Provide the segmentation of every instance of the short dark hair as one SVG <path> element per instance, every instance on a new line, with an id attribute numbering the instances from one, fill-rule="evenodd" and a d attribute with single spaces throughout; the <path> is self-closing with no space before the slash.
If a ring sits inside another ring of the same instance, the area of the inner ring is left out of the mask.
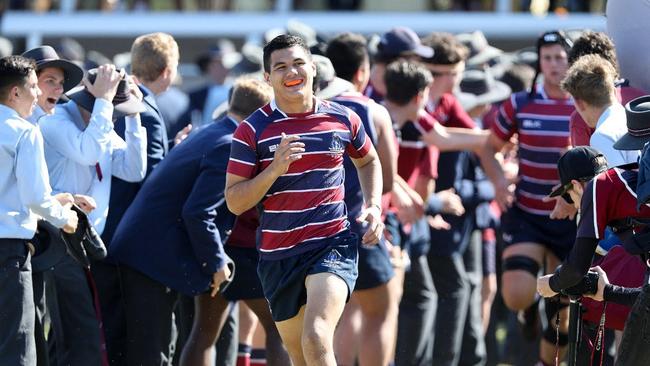
<path id="1" fill-rule="evenodd" d="M 591 54 L 595 54 L 600 56 L 611 63 L 618 72 L 618 63 L 614 44 L 610 38 L 603 32 L 586 31 L 577 39 L 576 39 L 568 55 L 569 66 L 582 56 Z"/>
<path id="2" fill-rule="evenodd" d="M 11 88 L 18 85 L 23 86 L 29 77 L 30 73 L 36 71 L 36 66 L 35 61 L 21 56 L 14 55 L 12 56 L 8 56 L 0 59 L 0 100 L 6 100 Z"/>
<path id="3" fill-rule="evenodd" d="M 291 35 L 283 34 L 274 38 L 265 45 L 263 49 L 263 64 L 265 72 L 270 72 L 270 64 L 271 54 L 275 51 L 290 48 L 296 46 L 303 48 L 307 54 L 311 55 L 310 50 L 306 43 L 302 38 Z"/>
<path id="4" fill-rule="evenodd" d="M 426 67 L 419 63 L 402 60 L 398 60 L 388 65 L 385 72 L 384 79 L 386 86 L 386 99 L 391 102 L 402 106 L 407 104 L 419 93 L 423 91 L 426 87 L 430 85 L 433 80 L 432 75 Z"/>
<path id="5" fill-rule="evenodd" d="M 449 33 L 441 32 L 434 32 L 426 36 L 422 41 L 423 45 L 428 46 L 434 49 L 434 55 L 430 58 L 423 59 L 423 62 L 431 64 L 448 65 L 453 65 L 466 60 L 469 54 L 468 48 L 461 43 L 455 36 Z"/>
<path id="6" fill-rule="evenodd" d="M 351 82 L 355 74 L 369 58 L 366 46 L 366 40 L 363 35 L 354 33 L 347 32 L 338 35 L 330 40 L 327 46 L 326 55 L 331 61 L 334 67 L 336 76 Z"/>

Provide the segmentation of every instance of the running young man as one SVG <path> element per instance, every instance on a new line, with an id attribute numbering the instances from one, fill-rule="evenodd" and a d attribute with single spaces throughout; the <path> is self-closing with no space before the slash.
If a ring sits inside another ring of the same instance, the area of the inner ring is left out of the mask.
<path id="1" fill-rule="evenodd" d="M 232 213 L 239 214 L 257 205 L 260 212 L 259 246 L 260 254 L 258 273 L 274 319 L 294 365 L 335 365 L 333 333 L 357 277 L 357 238 L 350 233 L 344 198 L 343 154 L 347 151 L 357 168 L 366 206 L 357 221 L 368 221 L 368 230 L 361 239 L 363 244 L 377 243 L 383 230 L 380 201 L 382 186 L 381 170 L 377 155 L 358 115 L 343 106 L 314 98 L 312 86 L 316 69 L 307 46 L 301 38 L 281 34 L 264 47 L 265 77 L 274 90 L 274 100 L 247 118 L 235 131 L 226 181 L 226 202 Z"/>
<path id="2" fill-rule="evenodd" d="M 492 132 L 488 146 L 493 152 L 500 151 L 516 132 L 519 137 L 519 181 L 516 188 L 516 204 L 502 217 L 503 238 L 506 246 L 503 253 L 503 281 L 502 292 L 505 304 L 511 309 L 529 315 L 527 323 L 535 326 L 534 317 L 538 312 L 535 298 L 536 278 L 540 268 L 545 262 L 547 268 L 555 268 L 571 249 L 576 228 L 573 219 L 551 220 L 554 203 L 545 201 L 544 197 L 549 194 L 555 184 L 559 183 L 556 164 L 560 156 L 569 146 L 569 117 L 574 110 L 573 101 L 568 93 L 559 88 L 568 68 L 567 54 L 571 48 L 571 43 L 560 31 L 546 32 L 537 41 L 538 62 L 536 78 L 541 72 L 544 83 L 533 84 L 533 90 L 516 93 L 502 104 L 497 118 L 492 125 Z M 556 334 L 552 327 L 546 327 L 540 349 L 540 358 L 544 365 L 552 364 L 555 351 Z M 502 174 L 490 177 L 494 184 L 497 200 L 504 209 L 512 202 L 510 185 Z M 546 302 L 546 314 L 549 319 L 554 319 L 555 314 L 563 308 L 556 302 Z M 568 338 L 564 327 L 559 337 L 559 345 L 567 345 Z M 574 211 L 569 204 L 564 203 L 565 210 Z M 496 171 L 485 169 L 488 174 Z"/>

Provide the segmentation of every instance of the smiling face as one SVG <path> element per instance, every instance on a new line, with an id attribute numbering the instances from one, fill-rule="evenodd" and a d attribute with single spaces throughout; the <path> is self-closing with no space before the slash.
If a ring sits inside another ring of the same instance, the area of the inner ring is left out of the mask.
<path id="1" fill-rule="evenodd" d="M 544 77 L 544 82 L 554 87 L 558 87 L 568 71 L 568 57 L 564 48 L 558 44 L 553 44 L 540 47 L 539 63 L 540 61 L 540 70 Z"/>
<path id="2" fill-rule="evenodd" d="M 265 78 L 271 85 L 274 91 L 274 95 L 277 102 L 281 109 L 292 110 L 292 106 L 298 107 L 310 103 L 313 95 L 312 86 L 316 69 L 310 55 L 301 46 L 292 46 L 292 47 L 273 51 L 270 56 L 270 72 L 265 73 Z"/>
<path id="3" fill-rule="evenodd" d="M 64 85 L 65 77 L 63 70 L 58 68 L 49 67 L 42 70 L 41 71 L 38 76 L 38 86 L 42 93 L 38 99 L 38 104 L 45 112 L 49 114 L 53 113 L 54 109 L 64 90 L 63 85 Z"/>

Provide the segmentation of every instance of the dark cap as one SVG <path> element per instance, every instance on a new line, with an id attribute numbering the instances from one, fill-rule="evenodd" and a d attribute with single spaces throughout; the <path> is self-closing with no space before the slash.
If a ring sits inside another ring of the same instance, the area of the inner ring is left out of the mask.
<path id="1" fill-rule="evenodd" d="M 409 28 L 405 27 L 396 27 L 385 33 L 381 37 L 377 47 L 377 55 L 381 58 L 397 57 L 409 54 L 414 54 L 424 58 L 431 58 L 434 54 L 433 48 L 423 45 L 417 34 Z"/>
<path id="2" fill-rule="evenodd" d="M 561 183 L 561 186 L 553 191 L 549 197 L 553 197 L 565 194 L 570 189 L 572 180 L 576 180 L 584 182 L 591 180 L 597 175 L 607 170 L 607 161 L 604 155 L 594 148 L 589 146 L 581 146 L 572 149 L 563 154 L 559 160 L 557 165 Z"/>
<path id="3" fill-rule="evenodd" d="M 650 139 L 650 94 L 633 99 L 625 105 L 626 116 L 626 120 L 628 132 L 615 142 L 614 148 L 620 150 L 642 150 L 644 146 Z"/>
<path id="4" fill-rule="evenodd" d="M 553 31 L 548 31 L 544 33 L 538 38 L 536 46 L 537 46 L 537 52 L 539 55 L 539 49 L 544 46 L 557 44 L 561 46 L 567 50 L 567 52 L 572 48 L 573 42 L 568 38 L 564 32 L 559 30 Z"/>

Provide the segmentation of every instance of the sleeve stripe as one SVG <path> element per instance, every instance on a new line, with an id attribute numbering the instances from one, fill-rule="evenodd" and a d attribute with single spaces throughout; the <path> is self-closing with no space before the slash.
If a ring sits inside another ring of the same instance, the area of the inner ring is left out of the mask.
<path id="1" fill-rule="evenodd" d="M 256 130 L 255 129 L 248 121 L 244 120 L 241 122 L 249 126 L 254 133 L 256 133 Z"/>
<path id="2" fill-rule="evenodd" d="M 248 165 L 251 166 L 255 166 L 255 163 L 252 163 L 244 161 L 237 159 L 231 157 L 229 160 L 242 164 Z"/>
<path id="3" fill-rule="evenodd" d="M 250 147 L 250 145 L 244 141 L 241 140 L 234 137 L 233 136 L 232 140 L 242 144 L 248 147 Z"/>

